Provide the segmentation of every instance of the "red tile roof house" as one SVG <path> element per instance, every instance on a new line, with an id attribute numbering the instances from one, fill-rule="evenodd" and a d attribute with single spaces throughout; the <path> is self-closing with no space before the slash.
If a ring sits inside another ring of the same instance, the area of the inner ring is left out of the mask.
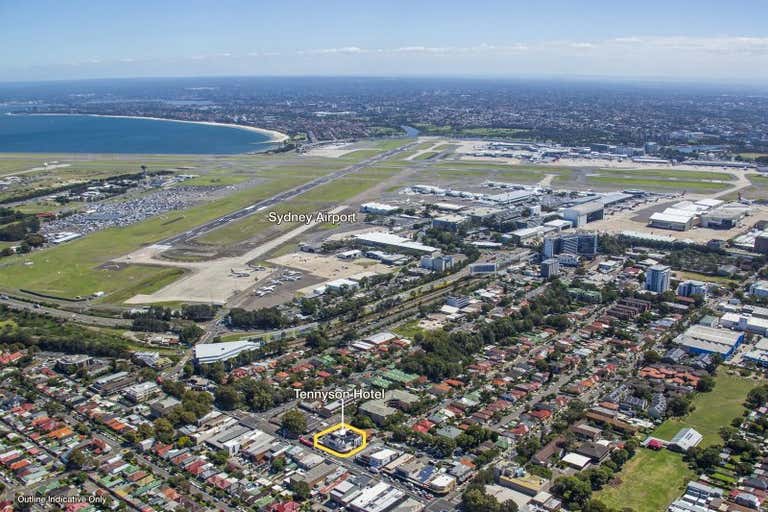
<path id="1" fill-rule="evenodd" d="M 540 409 L 542 410 L 537 410 L 527 413 L 528 415 L 533 417 L 542 422 L 548 421 L 552 416 L 552 412 L 544 409 Z"/>
<path id="2" fill-rule="evenodd" d="M 525 424 L 521 423 L 509 431 L 513 436 L 518 437 L 525 435 L 530 431 L 529 427 Z"/>
<path id="3" fill-rule="evenodd" d="M 417 432 L 426 433 L 434 427 L 434 423 L 428 420 L 424 419 L 413 425 L 412 429 Z"/>
<path id="4" fill-rule="evenodd" d="M 10 353 L 3 353 L 0 357 L 0 364 L 5 365 L 12 363 L 22 358 L 24 355 L 21 351 Z"/>
<path id="5" fill-rule="evenodd" d="M 272 504 L 267 510 L 270 512 L 299 512 L 300 508 L 300 504 L 291 500 L 290 502 Z"/>

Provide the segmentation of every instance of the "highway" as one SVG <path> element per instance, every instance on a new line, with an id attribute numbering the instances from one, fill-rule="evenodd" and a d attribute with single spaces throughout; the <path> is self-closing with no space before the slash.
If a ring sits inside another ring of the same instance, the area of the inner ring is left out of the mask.
<path id="1" fill-rule="evenodd" d="M 130 320 L 89 315 L 62 310 L 45 306 L 35 303 L 17 300 L 9 297 L 3 296 L 0 300 L 0 304 L 7 306 L 10 309 L 18 311 L 30 311 L 39 314 L 47 315 L 52 317 L 74 322 L 104 327 L 123 328 L 128 328 L 132 325 Z"/>
<path id="2" fill-rule="evenodd" d="M 394 149 L 386 151 L 347 167 L 315 179 L 296 187 L 279 193 L 267 199 L 262 200 L 231 213 L 225 215 L 159 242 L 158 245 L 173 245 L 186 242 L 231 222 L 248 217 L 270 206 L 289 200 L 310 190 L 389 158 L 409 149 L 417 143 L 413 141 Z"/>

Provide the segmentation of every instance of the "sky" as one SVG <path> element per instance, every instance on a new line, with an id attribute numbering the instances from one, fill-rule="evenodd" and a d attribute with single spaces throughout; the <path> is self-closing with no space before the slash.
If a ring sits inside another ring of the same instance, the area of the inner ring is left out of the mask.
<path id="1" fill-rule="evenodd" d="M 0 0 L 0 82 L 99 78 L 167 76 L 294 75 L 537 77 L 591 77 L 768 84 L 768 0 L 611 0 L 475 0 L 398 0 L 378 1 L 316 0 L 266 1 L 257 0 Z"/>

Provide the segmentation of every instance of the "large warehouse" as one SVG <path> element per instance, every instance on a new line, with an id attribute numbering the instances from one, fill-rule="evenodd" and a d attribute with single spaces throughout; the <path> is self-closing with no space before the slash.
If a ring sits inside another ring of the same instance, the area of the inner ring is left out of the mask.
<path id="1" fill-rule="evenodd" d="M 603 219 L 604 213 L 604 205 L 602 201 L 596 200 L 569 207 L 563 211 L 563 215 L 564 219 L 570 221 L 574 227 L 579 227 L 584 225 L 587 223 Z"/>
<path id="2" fill-rule="evenodd" d="M 696 225 L 712 229 L 729 229 L 735 227 L 744 216 L 748 213 L 748 209 L 737 203 L 724 204 L 720 199 L 702 199 L 695 202 L 689 201 L 682 201 L 675 204 L 661 212 L 653 213 L 649 219 L 649 226 L 664 229 L 685 231 Z"/>
<path id="3" fill-rule="evenodd" d="M 649 226 L 657 228 L 681 231 L 685 231 L 689 229 L 693 226 L 696 219 L 695 213 L 690 211 L 671 208 L 667 208 L 662 212 L 653 213 L 649 219 Z"/>
<path id="4" fill-rule="evenodd" d="M 358 241 L 366 245 L 382 247 L 392 249 L 396 249 L 403 253 L 423 255 L 431 255 L 439 252 L 438 248 L 432 247 L 391 233 L 375 232 L 357 234 L 353 237 Z"/>
<path id="5" fill-rule="evenodd" d="M 730 229 L 737 226 L 740 221 L 747 215 L 748 209 L 744 207 L 740 208 L 734 207 L 724 207 L 714 209 L 705 213 L 701 217 L 701 226 L 713 229 Z"/>
<path id="6" fill-rule="evenodd" d="M 744 339 L 744 333 L 725 329 L 708 327 L 701 325 L 693 325 L 673 340 L 692 354 L 719 354 L 725 359 L 730 358 Z"/>

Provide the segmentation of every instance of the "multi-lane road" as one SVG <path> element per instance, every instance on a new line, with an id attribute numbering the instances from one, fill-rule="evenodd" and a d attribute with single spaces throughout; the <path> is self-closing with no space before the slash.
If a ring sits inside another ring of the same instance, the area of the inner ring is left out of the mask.
<path id="1" fill-rule="evenodd" d="M 126 319 L 105 317 L 72 312 L 41 305 L 37 303 L 22 301 L 6 296 L 0 297 L 0 304 L 7 306 L 10 309 L 18 311 L 31 311 L 40 314 L 48 315 L 52 317 L 75 322 L 103 327 L 122 328 L 129 328 L 132 322 Z"/>

